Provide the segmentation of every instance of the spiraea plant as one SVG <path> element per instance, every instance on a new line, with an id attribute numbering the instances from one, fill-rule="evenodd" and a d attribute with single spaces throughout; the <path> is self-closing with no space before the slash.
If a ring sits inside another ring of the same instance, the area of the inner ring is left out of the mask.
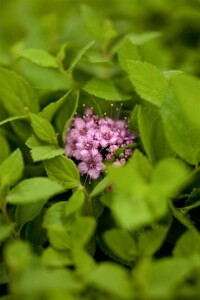
<path id="1" fill-rule="evenodd" d="M 0 300 L 180 300 L 196 300 L 200 298 L 200 146 L 199 19 L 199 0 L 136 1 L 132 0 L 58 0 L 0 0 L 0 253 Z"/>

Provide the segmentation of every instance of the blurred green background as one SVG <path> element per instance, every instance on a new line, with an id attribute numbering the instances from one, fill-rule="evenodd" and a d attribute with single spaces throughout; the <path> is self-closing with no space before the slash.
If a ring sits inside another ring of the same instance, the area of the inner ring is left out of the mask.
<path id="1" fill-rule="evenodd" d="M 109 0 L 45 0 L 0 0 L 0 64 L 4 66 L 13 66 L 13 63 L 20 51 L 27 48 L 36 48 L 45 49 L 54 55 L 58 51 L 61 45 L 66 42 L 76 42 L 79 48 L 94 38 L 94 32 L 92 33 L 87 30 L 87 22 L 95 24 L 96 19 L 91 16 L 91 20 L 85 20 L 82 13 L 82 5 L 85 4 L 90 6 L 99 18 L 110 20 L 115 31 L 116 35 L 111 44 L 120 40 L 125 35 L 131 33 L 140 33 L 152 31 L 161 32 L 160 37 L 149 42 L 145 46 L 144 52 L 146 60 L 154 64 L 163 69 L 180 69 L 195 75 L 200 75 L 200 58 L 199 54 L 200 46 L 200 0 Z"/>

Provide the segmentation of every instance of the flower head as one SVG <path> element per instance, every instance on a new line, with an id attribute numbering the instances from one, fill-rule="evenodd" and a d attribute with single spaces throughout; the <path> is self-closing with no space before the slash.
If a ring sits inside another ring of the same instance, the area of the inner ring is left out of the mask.
<path id="1" fill-rule="evenodd" d="M 75 162 L 77 163 L 79 172 L 88 176 L 92 179 L 97 179 L 105 168 L 102 160 L 112 161 L 114 166 L 121 166 L 125 164 L 127 160 L 132 154 L 132 150 L 130 147 L 136 137 L 128 128 L 125 120 L 114 120 L 106 116 L 102 118 L 94 114 L 92 108 L 86 108 L 83 117 L 76 116 L 73 120 L 71 128 L 68 131 L 66 137 L 66 156 L 74 158 Z"/>

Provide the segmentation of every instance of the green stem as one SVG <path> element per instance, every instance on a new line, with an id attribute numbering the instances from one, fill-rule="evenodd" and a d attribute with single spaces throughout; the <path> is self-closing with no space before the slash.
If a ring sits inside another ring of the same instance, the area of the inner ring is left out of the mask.
<path id="1" fill-rule="evenodd" d="M 86 188 L 82 186 L 83 189 L 85 194 L 86 203 L 87 211 L 87 215 L 92 216 L 93 216 L 92 200 L 92 199 L 89 195 L 86 189 L 84 189 Z"/>

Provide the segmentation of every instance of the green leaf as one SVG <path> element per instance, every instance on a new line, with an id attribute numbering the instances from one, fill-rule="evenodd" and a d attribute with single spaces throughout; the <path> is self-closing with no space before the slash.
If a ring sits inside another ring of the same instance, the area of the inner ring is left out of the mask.
<path id="1" fill-rule="evenodd" d="M 0 151 L 0 165 L 10 154 L 10 148 L 9 143 L 8 143 L 6 138 L 2 135 L 0 133 L 0 146 L 1 144 Z"/>
<path id="2" fill-rule="evenodd" d="M 121 226 L 127 229 L 132 230 L 140 226 L 151 223 L 162 217 L 167 213 L 168 205 L 168 201 L 170 197 L 174 197 L 187 182 L 189 178 L 189 171 L 183 162 L 171 158 L 167 158 L 159 162 L 159 163 L 153 171 L 145 157 L 139 152 L 135 150 L 133 155 L 125 166 L 117 168 L 109 168 L 109 177 L 112 184 L 114 184 L 116 193 L 114 193 L 111 208 L 117 221 L 118 221 Z"/>
<path id="3" fill-rule="evenodd" d="M 63 106 L 66 103 L 71 92 L 72 91 L 69 91 L 62 97 L 58 100 L 54 102 L 52 102 L 43 109 L 39 114 L 42 118 L 46 119 L 50 122 L 51 122 L 54 116 Z"/>
<path id="4" fill-rule="evenodd" d="M 36 136 L 38 138 L 46 143 L 50 144 L 54 144 L 57 145 L 57 137 L 54 129 L 52 125 L 45 119 L 35 114 L 31 114 L 31 125 Z"/>
<path id="5" fill-rule="evenodd" d="M 37 113 L 39 108 L 38 105 L 38 100 L 33 90 L 27 81 L 22 77 L 16 74 L 12 71 L 1 68 L 0 69 L 0 87 L 1 101 L 3 101 L 3 103 L 7 111 L 12 115 L 26 115 L 28 110 L 32 112 Z"/>
<path id="6" fill-rule="evenodd" d="M 103 262 L 96 266 L 96 267 L 91 273 L 89 276 L 89 282 L 93 284 L 94 286 L 103 291 L 111 294 L 117 297 L 121 297 L 124 299 L 133 299 L 134 292 L 127 270 L 116 264 L 108 262 Z"/>
<path id="7" fill-rule="evenodd" d="M 152 31 L 141 33 L 138 34 L 134 33 L 130 33 L 128 36 L 128 37 L 132 42 L 133 43 L 136 45 L 141 45 L 150 41 L 161 36 L 161 33 L 159 32 L 154 31 Z"/>
<path id="8" fill-rule="evenodd" d="M 31 155 L 33 159 L 34 162 L 36 162 L 51 159 L 55 157 L 59 156 L 65 153 L 65 149 L 60 148 L 56 149 L 54 145 L 42 145 L 44 146 L 34 147 L 31 151 Z"/>
<path id="9" fill-rule="evenodd" d="M 72 258 L 70 257 L 70 253 L 66 251 L 59 251 L 51 247 L 49 247 L 43 251 L 41 259 L 43 264 L 46 266 L 51 267 L 61 267 L 68 266 L 72 265 Z"/>
<path id="10" fill-rule="evenodd" d="M 122 229 L 113 229 L 106 231 L 103 235 L 105 242 L 111 251 L 118 257 L 123 260 L 127 262 L 132 262 L 134 261 L 137 250 L 136 249 L 136 245 L 134 240 L 128 232 Z"/>
<path id="11" fill-rule="evenodd" d="M 63 141 L 65 142 L 66 136 L 66 132 L 68 128 L 70 125 L 75 113 L 78 106 L 79 96 L 79 91 L 77 91 L 69 94 L 69 96 L 67 95 L 66 94 L 67 100 L 68 101 L 64 102 L 64 103 L 58 112 L 57 112 L 55 120 L 56 127 L 58 131 L 62 136 Z"/>
<path id="12" fill-rule="evenodd" d="M 175 152 L 188 163 L 193 165 L 197 165 L 200 160 L 200 130 L 192 124 L 187 121 L 179 105 L 176 94 L 173 90 L 170 90 L 165 100 L 162 105 L 161 110 L 161 114 L 167 139 L 170 145 Z"/>
<path id="13" fill-rule="evenodd" d="M 29 116 L 25 116 L 24 115 L 20 116 L 16 116 L 5 119 L 0 122 L 0 126 L 5 124 L 9 122 L 15 121 L 16 120 L 25 119 Z"/>
<path id="14" fill-rule="evenodd" d="M 153 225 L 151 229 L 147 230 L 144 230 L 141 234 L 138 239 L 138 246 L 137 244 L 138 250 L 138 255 L 141 257 L 149 257 L 153 255 L 154 253 L 158 251 L 164 242 L 167 234 L 169 230 L 169 228 L 171 224 L 171 218 L 169 218 L 167 224 L 157 224 Z"/>
<path id="15" fill-rule="evenodd" d="M 32 48 L 34 49 L 26 49 L 21 52 L 19 57 L 25 58 L 33 63 L 43 67 L 58 68 L 58 65 L 55 57 L 50 54 L 46 51 L 41 49 L 36 49 Z"/>
<path id="16" fill-rule="evenodd" d="M 60 156 L 43 162 L 44 164 L 45 169 L 49 178 L 50 178 L 57 181 L 63 185 L 68 189 L 72 188 L 79 187 L 81 186 L 80 179 L 80 175 L 76 166 L 72 160 L 64 156 Z"/>
<path id="17" fill-rule="evenodd" d="M 80 190 L 75 191 L 71 197 L 70 197 L 66 203 L 65 212 L 65 216 L 68 216 L 75 213 L 82 207 L 84 203 L 85 197 L 84 191 L 82 189 L 78 189 Z"/>
<path id="18" fill-rule="evenodd" d="M 174 153 L 171 148 L 165 136 L 165 134 L 162 122 L 159 115 L 152 112 L 152 110 L 149 110 L 142 106 L 140 106 L 138 114 L 138 119 L 139 131 L 142 142 L 144 149 L 152 163 L 154 163 L 165 157 L 173 156 Z"/>
<path id="19" fill-rule="evenodd" d="M 200 90 L 200 86 L 199 79 L 186 74 L 180 74 L 180 75 L 173 77 L 171 81 L 173 90 L 177 101 L 178 106 L 179 106 L 181 111 L 191 126 L 192 128 L 192 125 L 196 127 L 200 130 L 200 122 L 199 118 L 200 112 L 200 104 L 199 100 Z"/>
<path id="20" fill-rule="evenodd" d="M 119 49 L 118 50 L 118 58 L 120 65 L 121 66 L 123 70 L 128 71 L 129 61 L 140 60 L 140 56 L 138 52 L 138 50 L 135 44 L 127 37 L 126 37 L 120 45 Z"/>
<path id="21" fill-rule="evenodd" d="M 55 248 L 59 250 L 66 250 L 71 249 L 71 237 L 69 233 L 71 228 L 65 226 L 64 221 L 64 214 L 66 202 L 62 201 L 52 205 L 46 212 L 43 221 L 43 227 L 47 229 L 48 236 L 50 241 L 50 244 Z"/>
<path id="22" fill-rule="evenodd" d="M 185 163 L 180 160 L 173 158 L 166 158 L 159 162 L 154 171 L 152 177 L 152 183 L 156 185 L 157 191 L 159 191 L 161 195 L 165 195 L 168 198 L 175 197 L 178 193 L 182 187 L 183 187 L 188 183 L 189 179 L 190 170 L 186 165 Z"/>
<path id="23" fill-rule="evenodd" d="M 0 183 L 1 189 L 5 186 L 11 186 L 15 185 L 20 178 L 21 178 L 23 173 L 24 167 L 23 157 L 21 152 L 20 149 L 16 149 L 7 159 L 4 160 L 0 166 Z"/>
<path id="24" fill-rule="evenodd" d="M 130 61 L 128 65 L 129 71 L 129 76 L 132 83 L 135 88 L 137 93 L 139 94 L 141 98 L 157 106 L 161 106 L 161 104 L 164 99 L 167 89 L 167 81 L 163 75 L 155 66 L 145 62 L 146 63 L 139 61 Z"/>
<path id="25" fill-rule="evenodd" d="M 13 229 L 14 229 L 15 225 L 16 224 L 12 223 L 10 224 L 0 224 L 0 242 L 2 242 L 6 239 L 10 237 L 11 234 Z"/>
<path id="26" fill-rule="evenodd" d="M 200 236 L 198 231 L 190 229 L 183 233 L 176 244 L 175 249 L 174 247 L 173 254 L 176 256 L 181 257 L 185 257 L 187 258 L 191 256 L 196 254 L 200 254 Z"/>
<path id="27" fill-rule="evenodd" d="M 73 227 L 71 232 L 71 236 L 74 247 L 78 245 L 79 247 L 84 246 L 88 243 L 94 232 L 96 225 L 95 219 L 91 217 L 80 217 L 74 222 Z"/>
<path id="28" fill-rule="evenodd" d="M 46 203 L 46 200 L 42 201 L 40 201 L 36 203 L 29 203 L 29 205 L 21 205 L 17 206 L 15 213 L 15 221 L 20 229 L 21 230 L 24 225 L 28 222 L 33 220 L 36 216 L 40 214 L 41 211 Z"/>
<path id="29" fill-rule="evenodd" d="M 70 64 L 69 67 L 68 71 L 72 70 L 73 69 L 74 69 L 77 64 L 81 59 L 86 52 L 94 45 L 94 41 L 92 41 L 90 42 L 83 47 L 77 54 L 76 56 Z"/>
<path id="30" fill-rule="evenodd" d="M 110 184 L 109 179 L 107 176 L 97 184 L 90 194 L 90 197 L 94 197 L 98 195 L 104 191 L 109 185 Z"/>
<path id="31" fill-rule="evenodd" d="M 102 20 L 100 19 L 98 14 L 95 14 L 95 13 L 90 7 L 86 5 L 82 5 L 81 7 L 81 11 L 83 19 L 84 24 L 86 28 L 94 38 L 100 41 L 103 41 L 104 34 L 102 26 Z M 92 22 L 90 21 L 93 20 Z"/>
<path id="32" fill-rule="evenodd" d="M 103 99 L 110 101 L 122 101 L 130 99 L 130 95 L 125 94 L 118 89 L 111 80 L 99 79 L 94 78 L 87 82 L 83 89 L 90 94 Z"/>
<path id="33" fill-rule="evenodd" d="M 26 140 L 26 144 L 30 149 L 31 147 L 31 155 L 34 162 L 36 162 L 54 158 L 54 157 L 59 156 L 65 153 L 65 149 L 63 148 L 57 148 L 56 145 L 45 145 L 33 135 L 34 136 L 29 137 L 27 141 Z"/>
<path id="34" fill-rule="evenodd" d="M 9 203 L 16 204 L 24 204 L 33 203 L 45 200 L 47 201 L 50 198 L 54 196 L 63 192 L 64 192 L 64 190 L 63 186 L 54 181 L 50 180 L 49 178 L 43 177 L 36 177 L 34 178 L 26 179 L 22 181 L 8 193 L 6 199 Z"/>
<path id="35" fill-rule="evenodd" d="M 163 258 L 165 259 L 160 259 L 156 261 L 151 261 L 145 260 L 139 267 L 135 272 L 134 280 L 141 282 L 141 291 L 146 299 L 171 299 L 175 288 L 178 288 L 180 283 L 184 282 L 186 276 L 188 276 L 192 269 L 191 262 L 187 260 L 176 258 Z"/>
<path id="36" fill-rule="evenodd" d="M 1 262 L 0 265 L 0 284 L 4 284 L 9 282 L 9 277 L 8 270 L 7 266 L 5 262 Z M 1 300 L 5 300 L 7 299 L 2 299 L 2 297 L 0 297 Z M 8 298 L 7 300 L 9 300 Z"/>
<path id="37" fill-rule="evenodd" d="M 43 227 L 47 229 L 53 227 L 62 228 L 64 224 L 63 222 L 64 220 L 64 216 L 66 201 L 61 201 L 54 204 L 50 207 L 47 210 L 44 217 L 43 222 Z"/>

